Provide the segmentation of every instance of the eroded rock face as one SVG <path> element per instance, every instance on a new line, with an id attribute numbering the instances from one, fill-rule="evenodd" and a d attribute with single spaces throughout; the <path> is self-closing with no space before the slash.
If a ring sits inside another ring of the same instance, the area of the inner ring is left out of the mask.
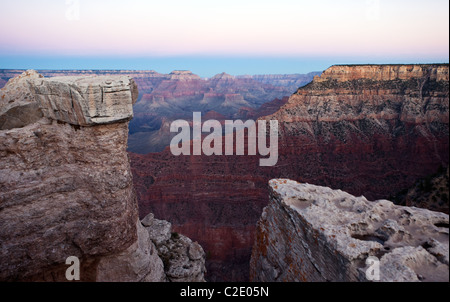
<path id="1" fill-rule="evenodd" d="M 136 101 L 137 93 L 134 82 L 129 77 L 43 78 L 35 72 L 30 71 L 11 81 L 1 90 L 0 113 L 1 128 L 0 139 L 0 281 L 65 281 L 66 259 L 70 256 L 77 256 L 81 262 L 81 281 L 157 281 L 166 280 L 163 265 L 147 232 L 139 222 L 137 205 L 127 151 L 128 121 L 132 116 L 132 104 Z M 34 106 L 36 114 L 11 122 L 11 112 L 29 112 L 30 106 Z"/>
<path id="2" fill-rule="evenodd" d="M 35 102 L 34 95 L 30 89 L 29 80 L 42 78 L 42 76 L 35 71 L 30 70 L 15 78 L 13 78 L 9 81 L 7 86 L 0 90 L 0 130 L 7 130 L 15 128 L 20 128 L 37 121 L 43 117 L 42 111 L 40 110 L 39 105 Z"/>
<path id="3" fill-rule="evenodd" d="M 62 110 L 65 99 L 58 97 L 81 88 L 67 80 L 43 79 L 31 71 L 24 74 L 21 78 L 12 81 L 1 91 L 7 95 L 2 101 L 2 108 L 10 106 L 9 112 L 15 108 L 21 113 L 23 106 L 37 105 L 43 116 L 39 120 L 31 119 L 21 125 L 0 132 L 0 186 L 1 190 L 0 205 L 1 280 L 19 280 L 25 278 L 38 278 L 41 273 L 65 263 L 65 259 L 70 256 L 90 259 L 124 250 L 136 241 L 137 206 L 132 184 L 132 177 L 126 151 L 128 126 L 126 122 L 120 122 L 92 127 L 80 127 L 67 123 L 65 116 L 52 114 L 59 110 L 71 117 L 70 105 L 67 111 Z M 52 103 L 40 103 L 36 92 L 37 88 L 35 80 L 46 85 L 47 89 L 52 92 Z M 132 104 L 132 95 L 129 84 L 128 93 L 111 94 L 119 103 Z M 72 103 L 87 101 L 91 96 L 88 92 L 82 97 Z M 132 109 L 130 105 L 128 115 L 132 117 Z M 83 114 L 80 119 L 86 120 Z"/>
<path id="4" fill-rule="evenodd" d="M 139 221 L 136 227 L 138 240 L 132 244 L 129 248 L 119 254 L 101 258 L 97 268 L 97 281 L 102 282 L 162 282 L 167 280 L 164 272 L 163 264 L 157 253 L 156 249 L 149 236 L 147 231 Z"/>
<path id="5" fill-rule="evenodd" d="M 374 81 L 384 81 L 405 80 L 430 78 L 430 80 L 441 81 L 448 81 L 449 73 L 448 65 L 440 64 L 435 65 L 429 64 L 416 64 L 414 65 L 336 65 L 331 67 L 324 71 L 320 77 L 315 78 L 315 81 L 319 82 L 334 81 L 343 82 L 364 79 Z"/>
<path id="6" fill-rule="evenodd" d="M 449 215 L 424 209 L 397 206 L 388 200 L 369 201 L 364 197 L 355 197 L 343 191 L 301 183 L 284 179 L 270 180 L 270 203 L 264 210 L 257 227 L 256 238 L 252 253 L 251 264 L 251 280 L 268 282 L 277 281 L 366 281 L 366 260 L 372 256 L 380 259 L 380 281 L 449 281 L 448 255 L 449 243 Z"/>
<path id="7" fill-rule="evenodd" d="M 445 168 L 440 168 L 438 172 L 425 178 L 421 179 L 408 190 L 401 192 L 395 198 L 395 203 L 401 205 L 411 206 L 430 209 L 430 210 L 443 212 L 449 214 L 449 167 Z"/>
<path id="8" fill-rule="evenodd" d="M 35 91 L 36 99 L 41 109 L 46 117 L 68 123 L 74 125 L 86 126 L 98 124 L 105 124 L 131 120 L 133 116 L 133 104 L 137 101 L 138 93 L 136 82 L 127 76 L 123 76 L 111 77 L 107 76 L 73 77 L 68 77 L 41 78 L 30 81 Z"/>

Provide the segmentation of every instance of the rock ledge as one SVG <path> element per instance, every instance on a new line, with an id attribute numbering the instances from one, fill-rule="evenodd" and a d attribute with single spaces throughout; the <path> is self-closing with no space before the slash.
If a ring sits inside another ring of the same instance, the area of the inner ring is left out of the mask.
<path id="1" fill-rule="evenodd" d="M 355 197 L 342 191 L 306 184 L 284 179 L 270 180 L 270 205 L 266 207 L 258 224 L 256 237 L 251 260 L 251 280 L 256 281 L 366 281 L 366 260 L 372 256 L 380 259 L 380 281 L 449 281 L 448 257 L 449 239 L 449 215 L 422 209 L 398 206 L 387 200 L 369 201 L 364 197 Z"/>

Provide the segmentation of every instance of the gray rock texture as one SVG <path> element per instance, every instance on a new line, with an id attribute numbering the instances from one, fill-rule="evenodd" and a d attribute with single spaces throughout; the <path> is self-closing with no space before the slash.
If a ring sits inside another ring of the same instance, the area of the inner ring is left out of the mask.
<path id="1" fill-rule="evenodd" d="M 97 281 L 104 282 L 121 282 L 126 281 L 131 282 L 142 281 L 140 282 L 151 281 L 166 281 L 163 264 L 157 253 L 156 249 L 149 236 L 147 231 L 139 221 L 137 225 L 138 240 L 134 243 L 126 250 L 116 255 L 101 258 L 97 270 Z"/>
<path id="2" fill-rule="evenodd" d="M 5 87 L 0 90 L 0 130 L 7 130 L 15 128 L 20 128 L 37 121 L 43 117 L 42 111 L 40 110 L 39 105 L 35 100 L 34 95 L 30 86 L 29 81 L 33 79 L 39 79 L 43 77 L 35 71 L 30 70 L 15 78 L 12 78 Z"/>
<path id="3" fill-rule="evenodd" d="M 203 249 L 198 243 L 193 241 L 187 237 L 172 231 L 172 227 L 170 223 L 166 221 L 155 219 L 153 214 L 148 214 L 142 221 L 149 234 L 151 239 L 156 246 L 159 255 L 164 263 L 164 268 L 168 281 L 173 282 L 205 282 L 204 275 L 206 273 L 205 262 L 205 253 Z"/>
<path id="4" fill-rule="evenodd" d="M 369 257 L 377 257 L 379 261 L 379 281 L 449 281 L 448 252 L 449 242 L 448 215 L 423 209 L 398 206 L 387 200 L 369 201 L 364 197 L 355 197 L 343 191 L 301 183 L 284 179 L 270 180 L 271 203 L 266 207 L 258 224 L 255 242 L 252 253 L 250 274 L 252 281 L 367 281 L 366 273 L 372 266 L 366 264 Z"/>
<path id="5" fill-rule="evenodd" d="M 76 125 L 86 126 L 100 124 L 105 124 L 130 120 L 133 116 L 133 105 L 136 101 L 138 97 L 138 91 L 136 83 L 129 76 L 99 76 L 77 77 L 69 76 L 67 77 L 39 78 L 30 80 L 32 86 L 35 92 L 35 97 L 39 105 L 45 116 L 60 121 Z"/>

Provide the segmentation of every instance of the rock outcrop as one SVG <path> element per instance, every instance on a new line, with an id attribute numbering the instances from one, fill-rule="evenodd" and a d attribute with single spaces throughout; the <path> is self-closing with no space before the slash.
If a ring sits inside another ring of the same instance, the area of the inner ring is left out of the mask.
<path id="1" fill-rule="evenodd" d="M 33 71 L 28 71 L 8 83 L 0 92 L 0 158 L 0 281 L 65 281 L 66 259 L 73 255 L 81 260 L 81 281 L 156 281 L 167 280 L 163 264 L 147 232 L 139 220 L 137 203 L 127 151 L 128 122 L 133 115 L 132 106 L 138 97 L 135 82 L 128 76 L 72 78 L 45 78 Z"/>
<path id="2" fill-rule="evenodd" d="M 30 84 L 34 87 L 37 102 L 46 117 L 55 120 L 68 123 L 74 125 L 85 126 L 114 123 L 122 121 L 129 121 L 133 116 L 133 109 L 132 107 L 138 96 L 138 90 L 134 80 L 126 76 L 118 77 L 99 76 L 83 77 L 56 77 L 48 79 L 36 79 Z"/>
<path id="3" fill-rule="evenodd" d="M 370 267 L 366 265 L 366 261 L 370 256 L 379 259 L 379 281 L 449 281 L 448 253 L 449 249 L 449 215 L 424 209 L 398 206 L 387 200 L 369 201 L 364 197 L 355 197 L 342 191 L 306 184 L 284 179 L 270 180 L 270 203 L 264 210 L 258 224 L 251 262 L 251 280 L 264 282 L 285 281 L 337 281 L 341 282 L 356 281 L 367 281 L 366 272 Z M 370 271 L 369 276 L 373 279 Z"/>
<path id="4" fill-rule="evenodd" d="M 183 235 L 173 232 L 171 224 L 166 221 L 155 219 L 153 214 L 149 214 L 141 221 L 150 235 L 150 238 L 157 248 L 158 254 L 163 261 L 167 279 L 171 282 L 204 282 L 205 266 L 205 254 L 202 247 L 196 242 Z"/>
<path id="5" fill-rule="evenodd" d="M 419 179 L 436 172 L 439 166 L 448 166 L 449 150 L 448 110 L 449 106 L 448 71 L 448 65 L 425 65 L 421 70 L 428 70 L 424 77 L 416 77 L 416 68 L 413 64 L 400 70 L 412 70 L 407 81 L 389 76 L 386 80 L 377 81 L 366 78 L 350 80 L 350 76 L 344 81 L 331 80 L 323 81 L 317 78 L 289 98 L 288 102 L 276 112 L 264 119 L 275 119 L 279 121 L 279 160 L 277 165 L 271 168 L 259 167 L 259 156 L 173 156 L 168 149 L 158 154 L 139 155 L 130 153 L 133 175 L 140 206 L 140 218 L 152 211 L 157 218 L 171 221 L 175 230 L 199 242 L 210 256 L 207 262 L 208 280 L 248 281 L 248 266 L 256 223 L 267 202 L 268 189 L 267 182 L 274 178 L 287 178 L 343 190 L 357 196 L 363 195 L 372 200 L 387 198 L 411 186 Z M 379 69 L 395 71 L 399 66 L 388 65 Z M 344 67 L 350 75 L 353 67 L 362 72 L 363 66 Z M 442 74 L 444 79 L 438 81 L 432 74 Z"/>

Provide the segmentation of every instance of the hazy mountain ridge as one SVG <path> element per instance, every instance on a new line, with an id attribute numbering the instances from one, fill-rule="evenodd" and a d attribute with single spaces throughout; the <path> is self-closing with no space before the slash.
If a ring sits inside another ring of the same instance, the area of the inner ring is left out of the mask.
<path id="1" fill-rule="evenodd" d="M 263 115 L 274 113 L 283 104 L 278 101 L 291 95 L 297 88 L 310 82 L 317 73 L 285 75 L 238 76 L 233 76 L 226 73 L 220 73 L 210 78 L 203 78 L 186 70 L 173 71 L 169 74 L 162 74 L 152 70 L 146 71 L 118 70 L 41 70 L 40 73 L 47 77 L 64 76 L 125 75 L 132 77 L 138 86 L 139 94 L 138 100 L 134 107 L 134 119 L 130 122 L 129 151 L 144 154 L 151 152 L 159 152 L 169 145 L 171 135 L 165 126 L 161 130 L 161 126 L 179 118 L 190 120 L 194 111 L 206 114 L 210 111 L 216 112 L 230 119 L 255 119 Z M 2 69 L 0 73 L 0 88 L 11 78 L 21 74 L 23 70 L 8 70 Z"/>

